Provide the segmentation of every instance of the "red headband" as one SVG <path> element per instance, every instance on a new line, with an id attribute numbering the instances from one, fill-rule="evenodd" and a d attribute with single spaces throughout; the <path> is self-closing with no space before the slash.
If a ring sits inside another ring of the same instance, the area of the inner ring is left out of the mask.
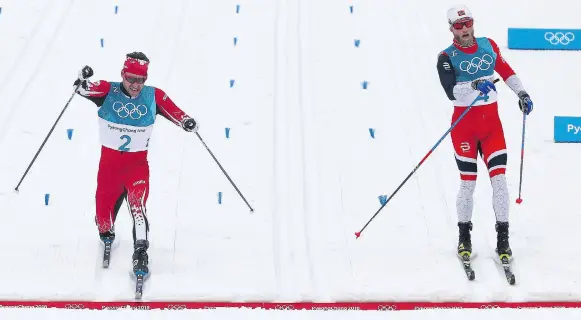
<path id="1" fill-rule="evenodd" d="M 148 67 L 149 62 L 129 57 L 127 57 L 124 64 L 123 71 L 137 75 L 143 76 L 147 77 L 147 73 Z"/>

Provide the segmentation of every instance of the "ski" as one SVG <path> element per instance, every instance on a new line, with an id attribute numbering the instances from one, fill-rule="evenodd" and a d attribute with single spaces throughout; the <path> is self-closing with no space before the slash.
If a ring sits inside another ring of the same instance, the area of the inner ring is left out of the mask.
<path id="1" fill-rule="evenodd" d="M 475 273 L 471 265 L 471 258 L 469 253 L 464 253 L 463 255 L 457 254 L 458 257 L 462 263 L 464 271 L 469 281 L 470 280 L 471 281 L 475 279 Z"/>
<path id="2" fill-rule="evenodd" d="M 103 261 L 102 264 L 103 268 L 108 268 L 110 263 L 110 259 L 111 253 L 112 242 L 105 242 L 104 245 L 103 257 Z"/>
<path id="3" fill-rule="evenodd" d="M 143 274 L 140 274 L 136 275 L 136 282 L 135 299 L 141 299 L 143 292 L 144 276 Z"/>
<path id="4" fill-rule="evenodd" d="M 511 269 L 511 266 L 509 256 L 505 254 L 503 254 L 499 256 L 499 260 L 503 268 L 505 276 L 507 281 L 510 285 L 514 285 L 516 281 L 515 276 Z"/>

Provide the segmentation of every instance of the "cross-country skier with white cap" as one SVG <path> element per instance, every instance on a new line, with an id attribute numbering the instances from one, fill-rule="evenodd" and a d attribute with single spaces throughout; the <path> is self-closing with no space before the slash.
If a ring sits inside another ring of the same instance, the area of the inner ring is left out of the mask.
<path id="1" fill-rule="evenodd" d="M 512 259 L 512 253 L 509 243 L 509 196 L 505 174 L 507 161 L 507 153 L 503 128 L 498 114 L 497 95 L 494 83 L 495 70 L 508 86 L 519 97 L 519 106 L 524 113 L 529 114 L 533 108 L 533 104 L 518 76 L 502 56 L 497 44 L 491 38 L 474 36 L 474 18 L 469 9 L 462 4 L 449 9 L 447 13 L 449 29 L 453 35 L 453 43 L 438 55 L 437 68 L 441 84 L 448 98 L 454 103 L 453 124 L 479 94 L 488 94 L 488 101 L 481 100 L 475 103 L 473 108 L 465 115 L 451 132 L 451 137 L 455 152 L 455 157 L 461 180 L 460 189 L 457 195 L 457 207 L 459 232 L 458 255 L 470 258 L 472 251 L 471 239 L 473 202 L 477 173 L 477 158 L 479 153 L 487 167 L 493 190 L 493 209 L 496 217 L 497 247 L 499 258 Z"/>

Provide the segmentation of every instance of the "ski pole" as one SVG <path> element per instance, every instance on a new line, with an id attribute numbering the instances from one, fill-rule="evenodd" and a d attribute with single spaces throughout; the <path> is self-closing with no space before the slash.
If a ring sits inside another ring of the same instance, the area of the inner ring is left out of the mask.
<path id="1" fill-rule="evenodd" d="M 523 109 L 522 133 L 521 153 L 520 170 L 519 190 L 519 194 L 517 199 L 516 202 L 518 204 L 522 203 L 521 191 L 522 187 L 522 179 L 523 169 L 524 155 L 525 139 L 525 135 L 526 115 L 526 111 L 525 113 Z"/>
<path id="2" fill-rule="evenodd" d="M 226 172 L 222 166 L 208 147 L 198 132 L 196 132 L 196 134 L 204 146 L 217 164 L 220 168 L 221 170 L 235 189 L 246 204 L 250 209 L 251 212 L 255 211 L 254 210 L 250 205 L 246 199 L 242 194 L 238 188 Z"/>
<path id="3" fill-rule="evenodd" d="M 474 100 L 458 118 L 432 148 L 421 160 L 396 189 L 368 221 L 359 231 L 355 233 L 356 238 L 360 238 L 361 234 L 393 197 L 402 187 L 417 170 L 432 153 L 459 122 L 472 107 L 476 102 L 482 100 L 486 101 L 488 99 L 488 95 L 480 95 L 474 99 Z M 497 78 L 494 82 L 495 83 L 499 81 Z"/>
<path id="4" fill-rule="evenodd" d="M 23 175 L 15 189 L 16 192 L 20 191 L 18 189 L 24 179 L 28 173 L 33 164 L 47 141 L 55 128 L 58 122 L 62 116 L 69 105 L 71 101 L 75 95 L 82 82 L 80 82 L 75 88 L 75 89 L 73 93 L 65 105 L 63 109 L 55 122 L 37 152 Z"/>

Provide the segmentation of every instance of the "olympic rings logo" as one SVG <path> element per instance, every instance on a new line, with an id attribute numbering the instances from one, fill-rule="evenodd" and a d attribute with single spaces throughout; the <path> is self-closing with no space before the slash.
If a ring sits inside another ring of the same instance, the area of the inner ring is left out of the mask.
<path id="1" fill-rule="evenodd" d="M 491 66 L 495 60 L 488 54 L 483 54 L 482 58 L 478 57 L 474 57 L 469 61 L 462 61 L 460 64 L 460 69 L 465 72 L 471 75 L 475 74 L 480 70 L 488 70 Z"/>
<path id="2" fill-rule="evenodd" d="M 558 45 L 559 43 L 563 45 L 567 45 L 575 40 L 575 35 L 571 32 L 565 32 L 567 33 L 559 32 L 554 33 L 552 32 L 546 32 L 544 36 L 545 40 L 547 40 L 550 44 L 554 45 Z"/>
<path id="3" fill-rule="evenodd" d="M 113 103 L 112 109 L 117 113 L 119 117 L 124 119 L 128 117 L 134 120 L 137 120 L 144 116 L 148 114 L 148 108 L 142 104 L 136 105 L 130 102 L 124 105 L 121 101 L 117 101 Z"/>
<path id="4" fill-rule="evenodd" d="M 295 309 L 293 305 L 276 305 L 275 308 L 277 310 L 293 310 Z"/>
<path id="5" fill-rule="evenodd" d="M 175 310 L 182 310 L 187 309 L 186 305 L 173 305 L 171 304 L 167 306 L 166 309 Z"/>
<path id="6" fill-rule="evenodd" d="M 67 309 L 84 309 L 84 305 L 82 304 L 66 304 L 64 307 Z"/>
<path id="7" fill-rule="evenodd" d="M 397 310 L 395 306 L 393 305 L 379 305 L 377 308 L 378 311 L 390 311 Z"/>
<path id="8" fill-rule="evenodd" d="M 497 305 L 483 305 L 479 308 L 482 309 L 496 309 L 501 308 Z"/>

